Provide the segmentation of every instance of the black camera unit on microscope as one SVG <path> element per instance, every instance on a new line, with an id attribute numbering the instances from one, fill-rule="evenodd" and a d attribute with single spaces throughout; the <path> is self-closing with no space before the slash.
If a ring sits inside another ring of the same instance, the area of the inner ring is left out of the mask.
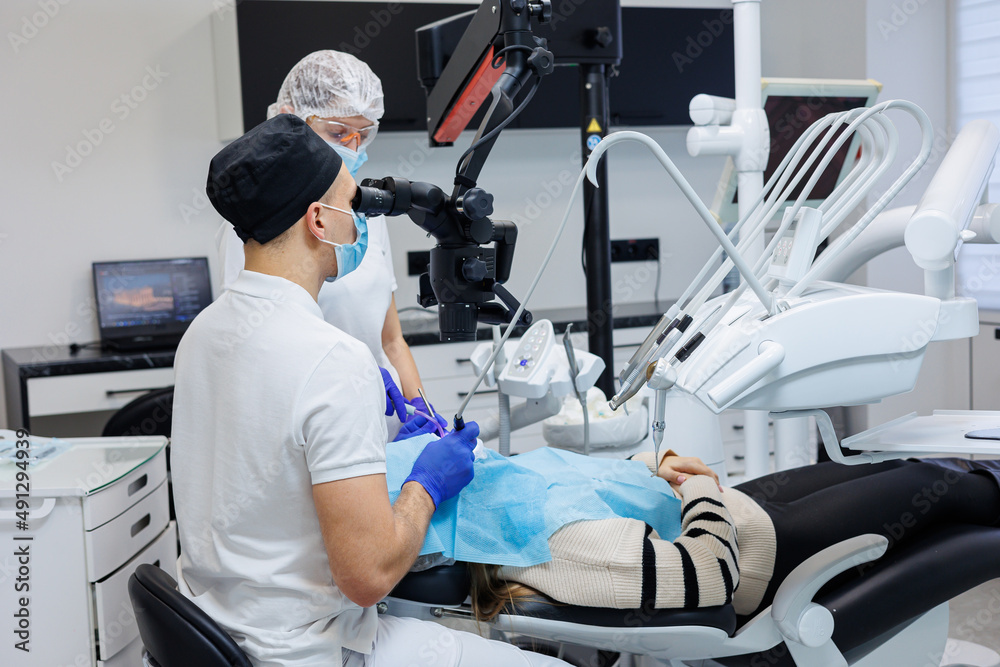
<path id="1" fill-rule="evenodd" d="M 441 341 L 475 341 L 478 324 L 509 324 L 520 304 L 503 286 L 510 276 L 518 229 L 512 221 L 493 220 L 493 196 L 476 185 L 479 174 L 500 133 L 529 103 L 542 77 L 552 72 L 555 61 L 544 40 L 532 35 L 531 21 L 546 22 L 552 17 L 550 0 L 499 0 L 482 4 L 479 9 L 417 30 L 419 76 L 427 92 L 428 123 L 432 146 L 452 145 L 489 94 L 493 97 L 474 140 L 458 162 L 453 188 L 450 195 L 436 185 L 391 177 L 362 180 L 352 203 L 354 210 L 371 215 L 406 216 L 437 241 L 430 253 L 429 271 L 420 276 L 418 300 L 425 309 L 437 305 Z M 524 310 L 518 324 L 531 324 L 531 314 Z M 515 109 L 514 100 L 523 91 L 522 100 Z"/>

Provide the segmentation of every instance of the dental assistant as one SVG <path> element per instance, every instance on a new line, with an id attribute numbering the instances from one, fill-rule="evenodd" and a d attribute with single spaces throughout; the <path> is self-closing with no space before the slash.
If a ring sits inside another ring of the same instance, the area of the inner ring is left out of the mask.
<path id="1" fill-rule="evenodd" d="M 478 425 L 472 423 L 427 445 L 414 463 L 394 503 L 390 503 L 386 480 L 386 425 L 383 417 L 384 391 L 373 356 L 362 343 L 326 322 L 316 300 L 326 277 L 348 277 L 365 251 L 364 219 L 350 208 L 357 187 L 339 155 L 297 116 L 281 114 L 257 126 L 218 153 L 210 164 L 207 191 L 210 201 L 246 244 L 246 266 L 229 289 L 195 318 L 176 350 L 171 463 L 180 540 L 178 588 L 232 636 L 256 667 L 552 666 L 564 663 L 430 622 L 381 616 L 374 607 L 413 566 L 435 508 L 471 482 Z"/>
<path id="2" fill-rule="evenodd" d="M 421 380 L 411 352 L 403 336 L 394 296 L 397 286 L 392 261 L 390 242 L 385 216 L 368 219 L 368 248 L 364 260 L 351 274 L 322 285 L 317 301 L 326 321 L 366 344 L 381 369 L 387 395 L 388 437 L 395 438 L 401 422 L 407 422 L 406 403 L 413 405 L 421 414 L 434 414 L 419 396 Z M 376 136 L 379 119 L 384 112 L 382 84 L 368 65 L 348 53 L 325 50 L 309 54 L 290 70 L 278 92 L 277 101 L 269 106 L 267 114 L 269 119 L 281 114 L 293 114 L 301 119 L 339 154 L 352 177 L 357 177 L 358 171 L 368 158 L 366 150 Z M 230 286 L 244 264 L 243 242 L 229 229 L 223 229 L 220 245 L 224 289 Z"/>

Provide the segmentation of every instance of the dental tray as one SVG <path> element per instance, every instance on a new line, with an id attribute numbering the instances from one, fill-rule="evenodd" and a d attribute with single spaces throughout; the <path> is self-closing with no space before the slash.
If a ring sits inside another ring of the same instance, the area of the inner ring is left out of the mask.
<path id="1" fill-rule="evenodd" d="M 864 451 L 904 452 L 918 454 L 988 454 L 1000 456 L 1000 440 L 966 438 L 966 432 L 1000 428 L 1000 411 L 935 410 L 930 416 L 918 416 L 914 412 L 846 439 L 840 444 L 846 448 Z"/>

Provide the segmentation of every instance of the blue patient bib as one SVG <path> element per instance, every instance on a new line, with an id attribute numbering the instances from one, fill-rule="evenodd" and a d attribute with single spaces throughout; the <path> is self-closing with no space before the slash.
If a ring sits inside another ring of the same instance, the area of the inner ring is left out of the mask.
<path id="1" fill-rule="evenodd" d="M 506 459 L 493 450 L 486 450 L 486 457 L 475 461 L 473 481 L 457 496 L 440 504 L 433 517 L 420 555 L 440 553 L 460 561 L 524 567 L 550 561 L 548 538 L 562 526 L 581 520 L 597 520 L 619 517 L 636 519 L 648 523 L 663 540 L 674 540 L 680 533 L 681 501 L 675 497 L 668 483 L 661 478 L 651 476 L 648 467 L 637 461 L 595 458 L 553 448 L 543 448 Z M 437 439 L 433 434 L 387 444 L 387 481 L 391 501 L 395 502 L 416 458 L 428 442 Z"/>

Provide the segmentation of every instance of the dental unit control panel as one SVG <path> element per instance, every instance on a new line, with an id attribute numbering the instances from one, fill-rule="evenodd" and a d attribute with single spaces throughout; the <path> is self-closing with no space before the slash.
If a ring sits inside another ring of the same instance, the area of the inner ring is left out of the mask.
<path id="1" fill-rule="evenodd" d="M 501 375 L 501 381 L 511 378 L 530 380 L 543 365 L 539 362 L 545 359 L 553 344 L 554 332 L 550 321 L 543 320 L 538 322 L 530 328 L 522 339 L 510 361 Z"/>
<path id="2" fill-rule="evenodd" d="M 539 399 L 550 393 L 558 397 L 576 394 L 577 390 L 585 392 L 592 386 L 604 368 L 604 362 L 600 357 L 579 349 L 574 349 L 579 373 L 574 376 L 566 353 L 562 346 L 556 344 L 556 335 L 550 320 L 539 320 L 527 329 L 520 341 L 508 341 L 504 347 L 504 355 L 507 360 L 497 377 L 493 369 L 485 376 L 485 383 L 489 386 L 497 386 L 503 394 L 530 399 Z M 472 352 L 471 359 L 476 374 L 480 373 L 489 361 L 494 348 L 492 343 L 482 343 Z"/>

